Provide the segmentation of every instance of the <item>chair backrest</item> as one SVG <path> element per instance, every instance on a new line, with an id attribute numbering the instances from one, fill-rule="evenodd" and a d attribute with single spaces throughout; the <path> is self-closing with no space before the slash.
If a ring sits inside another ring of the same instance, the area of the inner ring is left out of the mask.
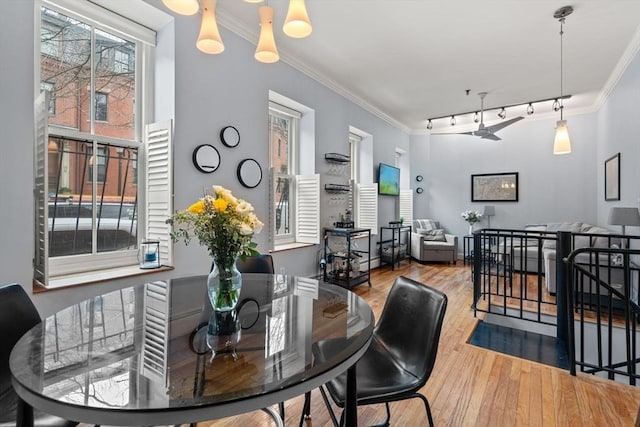
<path id="1" fill-rule="evenodd" d="M 400 365 L 420 379 L 420 388 L 427 381 L 435 363 L 441 330 L 447 304 L 447 296 L 443 293 L 419 282 L 399 275 L 395 281 L 388 296 L 380 318 L 374 332 L 375 338 L 382 342 Z"/>
<path id="2" fill-rule="evenodd" d="M 275 271 L 272 256 L 268 254 L 260 254 L 260 255 L 245 257 L 247 258 L 243 261 L 239 258 L 236 264 L 238 270 L 242 273 L 263 273 L 274 274 Z"/>
<path id="3" fill-rule="evenodd" d="M 5 390 L 12 388 L 11 383 L 9 365 L 9 359 L 10 353 L 17 341 L 30 329 L 41 321 L 38 311 L 27 294 L 19 284 L 14 283 L 0 286 L 0 396 L 4 396 Z"/>

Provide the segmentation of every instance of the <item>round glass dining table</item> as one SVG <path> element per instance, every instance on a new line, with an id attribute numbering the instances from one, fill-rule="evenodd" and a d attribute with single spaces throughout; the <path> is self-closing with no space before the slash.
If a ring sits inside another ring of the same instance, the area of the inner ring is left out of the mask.
<path id="1" fill-rule="evenodd" d="M 283 275 L 243 274 L 243 284 L 237 309 L 223 314 L 213 312 L 206 293 L 206 276 L 197 276 L 145 283 L 97 296 L 51 315 L 24 335 L 15 346 L 9 358 L 13 384 L 22 402 L 22 409 L 18 414 L 19 424 L 31 425 L 32 408 L 82 423 L 117 425 L 158 425 L 188 423 L 225 417 L 258 410 L 306 393 L 346 371 L 348 380 L 347 425 L 357 424 L 355 397 L 355 363 L 366 350 L 372 337 L 374 317 L 371 309 L 363 299 L 346 289 L 313 279 Z M 313 361 L 313 344 L 326 339 L 342 339 L 345 345 L 322 362 Z"/>

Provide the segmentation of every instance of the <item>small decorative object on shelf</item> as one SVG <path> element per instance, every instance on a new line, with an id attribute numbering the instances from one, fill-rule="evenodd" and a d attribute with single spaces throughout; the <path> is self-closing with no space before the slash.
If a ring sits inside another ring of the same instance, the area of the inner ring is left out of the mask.
<path id="1" fill-rule="evenodd" d="M 138 257 L 139 267 L 142 269 L 153 269 L 161 267 L 160 259 L 159 240 L 143 240 L 139 247 L 138 253 Z"/>
<path id="2" fill-rule="evenodd" d="M 206 195 L 193 204 L 186 210 L 176 212 L 167 222 L 179 227 L 171 233 L 173 241 L 182 239 L 187 245 L 193 236 L 197 237 L 201 245 L 206 246 L 215 264 L 207 280 L 207 287 L 210 301 L 214 310 L 225 311 L 234 309 L 238 301 L 242 280 L 240 272 L 236 269 L 236 258 L 259 254 L 255 249 L 257 245 L 253 240 L 254 234 L 261 231 L 263 224 L 254 213 L 252 205 L 245 201 L 234 197 L 230 191 L 220 186 L 213 186 L 214 195 Z"/>
<path id="3" fill-rule="evenodd" d="M 461 217 L 467 222 L 469 223 L 469 233 L 467 234 L 472 234 L 473 232 L 473 227 L 475 223 L 479 222 L 482 216 L 481 212 L 468 210 L 461 213 Z"/>

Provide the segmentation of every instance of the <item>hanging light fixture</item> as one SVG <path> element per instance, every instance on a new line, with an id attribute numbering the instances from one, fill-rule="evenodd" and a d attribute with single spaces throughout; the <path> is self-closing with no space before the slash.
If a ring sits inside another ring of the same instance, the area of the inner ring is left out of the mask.
<path id="1" fill-rule="evenodd" d="M 164 5 L 174 12 L 183 15 L 193 15 L 198 12 L 199 8 L 198 0 L 163 0 Z"/>
<path id="2" fill-rule="evenodd" d="M 288 11 L 283 28 L 283 32 L 288 36 L 294 38 L 304 38 L 311 34 L 312 30 L 312 26 L 307 13 L 304 0 L 290 0 Z"/>
<path id="3" fill-rule="evenodd" d="M 503 106 L 501 110 L 498 114 L 498 117 L 502 119 L 505 119 L 506 117 L 506 111 L 504 107 Z"/>
<path id="4" fill-rule="evenodd" d="M 215 12 L 216 0 L 163 0 L 164 5 L 173 12 L 183 15 L 195 15 L 200 9 L 202 13 L 201 28 L 196 44 L 197 48 L 206 54 L 218 54 L 224 52 L 224 45 L 218 29 Z M 268 4 L 259 8 L 260 23 L 261 29 L 258 44 L 254 57 L 259 61 L 267 63 L 278 62 L 279 56 L 273 32 L 273 22 L 274 10 Z M 312 27 L 306 9 L 304 0 L 290 0 L 286 19 L 283 28 L 285 34 L 294 38 L 303 38 L 312 33 Z M 265 0 L 243 0 L 248 3 L 260 3 Z"/>
<path id="5" fill-rule="evenodd" d="M 202 0 L 202 19 L 200 32 L 196 44 L 198 49 L 205 53 L 212 54 L 218 54 L 224 52 L 224 46 L 218 28 L 215 15 L 216 0 Z"/>
<path id="6" fill-rule="evenodd" d="M 429 130 L 431 130 L 433 127 L 432 121 L 430 120 L 429 119 L 426 127 Z"/>
<path id="7" fill-rule="evenodd" d="M 475 112 L 473 118 L 474 123 L 479 123 L 480 119 L 479 114 L 478 112 Z"/>
<path id="8" fill-rule="evenodd" d="M 455 116 L 452 115 L 450 120 L 450 124 L 451 126 L 455 126 L 456 125 L 456 121 Z"/>
<path id="9" fill-rule="evenodd" d="M 566 120 L 563 119 L 563 106 L 562 102 L 563 88 L 563 33 L 564 35 L 563 27 L 565 22 L 565 18 L 573 12 L 573 8 L 570 6 L 565 6 L 555 11 L 554 18 L 559 20 L 560 24 L 560 98 L 559 102 L 560 118 L 556 125 L 556 131 L 553 152 L 555 154 L 564 154 L 571 153 L 571 144 Z"/>
<path id="10" fill-rule="evenodd" d="M 279 61 L 279 54 L 275 42 L 273 31 L 273 24 L 272 24 L 274 12 L 273 8 L 269 6 L 261 6 L 259 9 L 260 23 L 261 29 L 258 44 L 254 56 L 256 60 L 265 63 L 273 63 Z"/>

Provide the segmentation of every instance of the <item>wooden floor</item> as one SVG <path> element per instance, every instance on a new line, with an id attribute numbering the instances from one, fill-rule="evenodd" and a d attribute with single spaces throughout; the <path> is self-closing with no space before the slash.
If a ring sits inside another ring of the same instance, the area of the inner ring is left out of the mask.
<path id="1" fill-rule="evenodd" d="M 369 303 L 376 314 L 380 313 L 393 280 L 398 275 L 404 275 L 439 289 L 448 295 L 449 302 L 441 337 L 438 355 L 433 374 L 421 392 L 430 400 L 435 426 L 608 426 L 633 426 L 640 406 L 640 389 L 585 375 L 571 376 L 566 371 L 494 352 L 466 344 L 477 322 L 470 308 L 472 297 L 469 266 L 463 266 L 461 262 L 454 266 L 411 263 L 404 262 L 401 268 L 392 272 L 388 267 L 372 272 L 372 288 L 362 285 L 354 290 Z M 399 426 L 427 425 L 424 407 L 418 399 L 391 404 L 392 425 Z M 274 424 L 262 413 L 256 413 L 215 421 L 198 423 L 198 427 L 221 426 L 269 426 Z M 311 419 L 307 426 L 321 427 L 332 425 L 318 391 L 313 391 Z M 384 405 L 359 407 L 359 426 L 370 425 L 384 421 Z M 286 426 L 298 426 L 303 398 L 299 397 L 286 402 Z"/>

